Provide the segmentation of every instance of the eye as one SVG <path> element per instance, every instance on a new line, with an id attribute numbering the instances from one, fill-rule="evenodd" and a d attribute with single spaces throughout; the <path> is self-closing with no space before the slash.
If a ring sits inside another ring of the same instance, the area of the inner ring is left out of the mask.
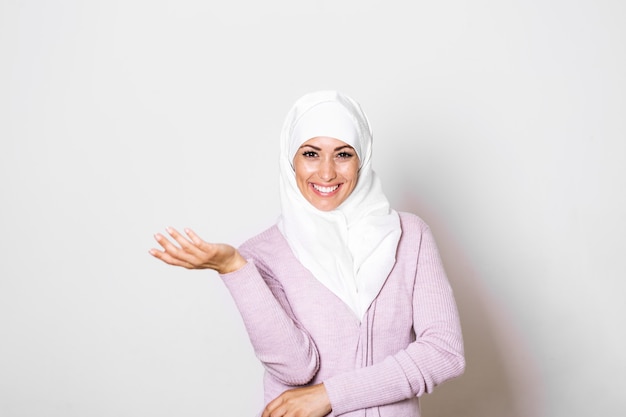
<path id="1" fill-rule="evenodd" d="M 337 153 L 337 157 L 343 159 L 348 159 L 354 156 L 353 155 L 353 154 L 349 152 L 344 151 Z"/>
<path id="2" fill-rule="evenodd" d="M 313 158 L 317 156 L 317 152 L 309 150 L 305 150 L 307 151 L 302 152 L 302 155 L 306 158 Z"/>

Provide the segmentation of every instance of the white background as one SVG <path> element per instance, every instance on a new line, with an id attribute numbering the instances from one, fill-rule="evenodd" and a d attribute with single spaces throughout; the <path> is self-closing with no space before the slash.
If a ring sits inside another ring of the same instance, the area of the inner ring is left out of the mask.
<path id="1" fill-rule="evenodd" d="M 423 400 L 424 416 L 523 417 L 622 416 L 626 414 L 625 236 L 626 224 L 626 3 L 620 0 L 324 1 L 283 0 L 214 2 L 194 0 L 0 1 L 0 416 L 253 416 L 261 406 L 261 373 L 234 305 L 215 272 L 176 270 L 149 257 L 153 234 L 167 226 L 192 227 L 205 239 L 235 244 L 271 225 L 278 215 L 277 142 L 283 118 L 294 100 L 312 90 L 334 88 L 353 96 L 368 113 L 375 132 L 375 165 L 394 208 L 420 214 L 433 229 L 458 299 L 466 342 L 467 372 Z"/>

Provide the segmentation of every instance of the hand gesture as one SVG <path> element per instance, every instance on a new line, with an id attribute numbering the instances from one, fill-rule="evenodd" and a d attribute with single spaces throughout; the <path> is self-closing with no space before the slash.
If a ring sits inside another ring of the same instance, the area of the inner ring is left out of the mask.
<path id="1" fill-rule="evenodd" d="M 210 243 L 206 242 L 199 237 L 190 229 L 185 229 L 186 237 L 173 228 L 169 227 L 166 230 L 178 246 L 172 242 L 166 237 L 159 233 L 155 234 L 155 239 L 164 250 L 151 249 L 149 253 L 156 258 L 170 265 L 179 266 L 189 269 L 212 269 L 221 274 L 233 272 L 245 265 L 246 261 L 236 249 L 230 245 Z"/>

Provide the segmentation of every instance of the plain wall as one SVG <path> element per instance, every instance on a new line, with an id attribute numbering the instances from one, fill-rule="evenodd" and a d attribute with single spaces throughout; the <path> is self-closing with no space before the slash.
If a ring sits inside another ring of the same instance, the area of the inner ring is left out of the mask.
<path id="1" fill-rule="evenodd" d="M 214 272 L 177 269 L 160 263 L 146 253 L 155 244 L 152 235 L 168 226 L 191 227 L 207 240 L 239 243 L 274 223 L 279 213 L 277 169 L 278 139 L 284 116 L 295 99 L 312 90 L 333 88 L 355 97 L 369 115 L 375 134 L 374 163 L 394 208 L 420 214 L 433 228 L 460 307 L 468 362 L 466 374 L 423 398 L 424 416 L 521 417 L 624 416 L 626 412 L 625 244 L 626 226 L 626 2 L 579 0 L 567 1 L 315 1 L 287 0 L 214 2 L 194 0 L 56 1 L 0 1 L 0 416 L 253 416 L 261 407 L 261 372 L 230 296 Z"/>

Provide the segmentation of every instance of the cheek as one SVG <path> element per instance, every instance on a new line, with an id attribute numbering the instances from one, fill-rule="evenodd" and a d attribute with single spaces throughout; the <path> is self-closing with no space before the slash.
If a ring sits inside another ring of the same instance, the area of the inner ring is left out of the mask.
<path id="1" fill-rule="evenodd" d="M 306 172 L 301 166 L 297 166 L 296 168 L 295 166 L 295 174 L 296 182 L 299 183 L 306 180 L 307 174 L 306 176 Z"/>
<path id="2" fill-rule="evenodd" d="M 346 180 L 356 183 L 356 182 L 358 178 L 358 164 L 351 164 L 347 166 L 346 166 L 344 170 L 343 171 L 343 175 Z"/>
<path id="3" fill-rule="evenodd" d="M 304 192 L 307 187 L 307 182 L 311 175 L 309 171 L 306 166 L 301 163 L 297 164 L 294 164 L 294 170 L 296 183 L 301 192 Z"/>

